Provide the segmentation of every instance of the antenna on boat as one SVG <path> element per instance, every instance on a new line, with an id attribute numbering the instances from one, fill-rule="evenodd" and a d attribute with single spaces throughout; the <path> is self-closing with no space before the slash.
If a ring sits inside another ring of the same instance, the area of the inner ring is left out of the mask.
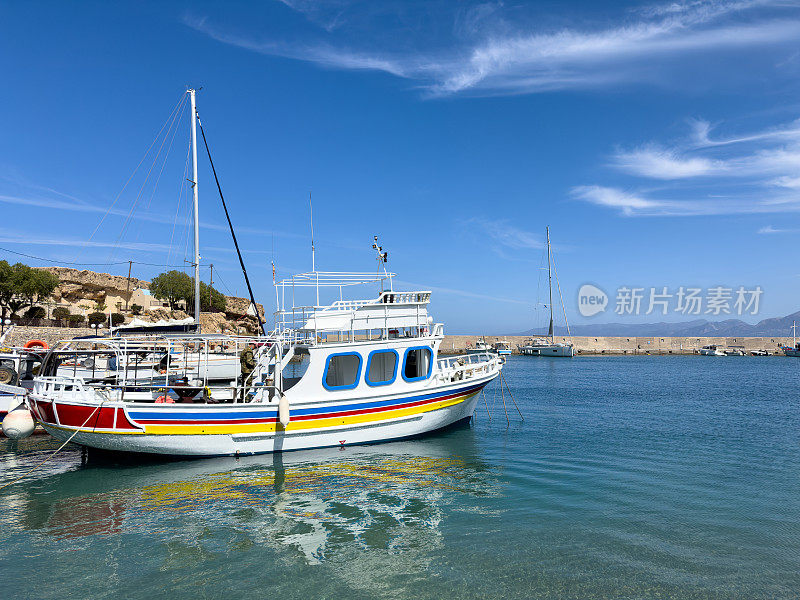
<path id="1" fill-rule="evenodd" d="M 312 267 L 312 272 L 315 272 L 315 248 L 314 241 L 313 218 L 313 212 L 312 193 L 310 190 L 309 193 L 310 221 L 311 237 Z"/>
<path id="2" fill-rule="evenodd" d="M 196 125 L 197 120 L 196 99 L 196 90 L 191 88 L 186 91 L 190 95 L 192 163 L 193 173 L 192 177 L 193 199 L 194 237 L 194 315 L 197 332 L 200 333 L 200 264 L 199 243 L 199 211 L 198 188 L 197 148 Z"/>
<path id="3" fill-rule="evenodd" d="M 312 266 L 312 273 L 316 273 L 315 264 L 315 248 L 314 241 L 313 218 L 313 212 L 312 193 L 310 190 L 309 193 L 310 221 L 311 235 Z M 316 279 L 317 283 L 316 288 L 316 306 L 319 306 L 319 277 L 317 274 Z"/>
<path id="4" fill-rule="evenodd" d="M 382 247 L 378 245 L 378 236 L 374 236 L 374 239 L 372 247 L 376 252 L 376 257 L 378 265 L 377 272 L 379 278 L 381 268 L 383 268 L 384 275 L 388 277 L 385 266 L 388 261 L 388 252 L 384 251 Z M 383 293 L 383 279 L 380 279 L 380 286 L 379 293 Z M 390 277 L 389 276 L 390 287 L 390 291 L 393 291 L 393 285 Z"/>

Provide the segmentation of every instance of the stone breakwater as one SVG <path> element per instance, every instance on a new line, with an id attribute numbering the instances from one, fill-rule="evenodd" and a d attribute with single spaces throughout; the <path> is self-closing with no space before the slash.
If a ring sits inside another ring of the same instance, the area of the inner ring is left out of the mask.
<path id="1" fill-rule="evenodd" d="M 755 350 L 765 350 L 772 354 L 784 355 L 780 350 L 781 346 L 792 345 L 792 337 L 639 337 L 575 336 L 570 338 L 557 336 L 556 342 L 573 342 L 577 353 L 584 355 L 613 354 L 625 355 L 650 354 L 698 354 L 700 348 L 707 345 L 715 345 L 721 348 L 736 348 L 749 352 Z M 480 336 L 470 335 L 446 335 L 441 346 L 441 353 L 464 353 L 468 347 L 473 347 Z M 517 345 L 523 345 L 530 336 L 486 336 L 486 341 L 491 344 L 499 340 L 507 340 L 514 354 L 518 353 Z"/>

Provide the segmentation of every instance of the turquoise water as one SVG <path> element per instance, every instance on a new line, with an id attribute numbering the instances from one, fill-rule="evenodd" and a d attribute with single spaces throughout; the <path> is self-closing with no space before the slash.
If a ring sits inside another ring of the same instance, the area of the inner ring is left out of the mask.
<path id="1" fill-rule="evenodd" d="M 800 422 L 798 400 L 800 361 L 780 358 L 622 357 L 555 359 L 512 357 L 504 371 L 526 420 L 521 422 L 509 404 L 511 423 L 507 429 L 500 397 L 489 391 L 490 421 L 481 402 L 474 425 L 420 440 L 372 446 L 236 459 L 211 459 L 133 466 L 84 463 L 79 449 L 67 449 L 33 476 L 0 492 L 0 589 L 4 598 L 250 598 L 272 593 L 282 598 L 796 598 L 800 592 Z M 0 453 L 0 484 L 22 473 L 55 444 L 46 438 L 31 438 Z"/>

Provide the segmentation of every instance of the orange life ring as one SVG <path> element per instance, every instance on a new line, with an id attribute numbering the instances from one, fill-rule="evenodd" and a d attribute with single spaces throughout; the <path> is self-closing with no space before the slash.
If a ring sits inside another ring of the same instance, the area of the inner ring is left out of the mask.
<path id="1" fill-rule="evenodd" d="M 24 349 L 41 348 L 45 350 L 49 348 L 48 344 L 41 340 L 33 339 L 25 343 L 23 347 Z"/>

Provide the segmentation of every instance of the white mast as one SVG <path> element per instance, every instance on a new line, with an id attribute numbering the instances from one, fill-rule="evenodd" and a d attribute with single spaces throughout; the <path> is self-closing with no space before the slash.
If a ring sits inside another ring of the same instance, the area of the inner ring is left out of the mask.
<path id="1" fill-rule="evenodd" d="M 197 113 L 196 108 L 195 89 L 189 89 L 191 109 L 191 136 L 193 177 L 192 175 L 193 198 L 194 234 L 194 283 L 195 287 L 194 296 L 194 316 L 198 332 L 200 327 L 200 274 L 199 233 L 199 213 L 198 190 L 197 149 L 196 129 Z"/>
<path id="2" fill-rule="evenodd" d="M 549 225 L 546 228 L 547 245 L 548 257 L 548 272 L 549 294 L 550 321 L 549 326 L 549 334 L 551 339 L 551 343 L 554 343 L 554 324 L 553 311 L 552 288 L 551 261 L 551 253 L 549 233 Z"/>

